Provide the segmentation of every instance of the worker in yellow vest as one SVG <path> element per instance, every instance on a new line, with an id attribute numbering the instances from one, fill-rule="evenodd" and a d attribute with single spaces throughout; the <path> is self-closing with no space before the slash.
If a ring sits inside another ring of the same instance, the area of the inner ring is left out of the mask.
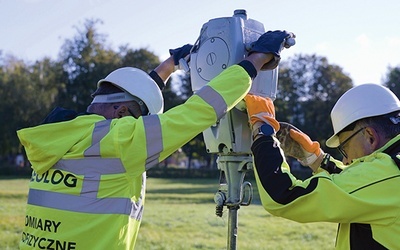
<path id="1" fill-rule="evenodd" d="M 377 84 L 361 84 L 350 89 L 339 98 L 331 112 L 331 118 L 334 134 L 325 142 L 328 147 L 337 148 L 343 157 L 342 162 L 323 152 L 318 142 L 312 140 L 304 133 L 290 124 L 280 123 L 275 119 L 275 108 L 271 99 L 250 95 L 244 97 L 254 134 L 252 150 L 254 156 L 255 174 L 261 201 L 265 209 L 273 215 L 300 222 L 328 222 L 339 223 L 335 243 L 335 249 L 399 249 L 400 222 L 399 218 L 400 208 L 400 196 L 397 192 L 400 182 L 400 102 L 397 96 L 387 88 Z M 296 178 L 291 172 L 285 156 L 295 157 L 303 166 L 308 166 L 315 172 L 312 176 L 303 181 Z"/>
<path id="2" fill-rule="evenodd" d="M 145 171 L 159 163 L 201 132 L 212 125 L 244 98 L 251 86 L 252 80 L 260 69 L 272 69 L 278 65 L 281 51 L 287 39 L 295 36 L 283 30 L 264 33 L 253 45 L 247 57 L 239 63 L 228 68 L 198 91 L 183 104 L 163 113 L 163 99 L 161 89 L 179 61 L 190 53 L 191 46 L 187 45 L 170 51 L 171 56 L 149 74 L 139 69 L 129 67 L 117 69 L 98 82 L 98 87 L 85 114 L 78 114 L 73 111 L 57 108 L 45 119 L 45 124 L 16 131 L 32 165 L 33 171 L 30 183 L 26 217 L 20 245 L 20 249 L 134 249 L 144 207 L 146 178 Z"/>

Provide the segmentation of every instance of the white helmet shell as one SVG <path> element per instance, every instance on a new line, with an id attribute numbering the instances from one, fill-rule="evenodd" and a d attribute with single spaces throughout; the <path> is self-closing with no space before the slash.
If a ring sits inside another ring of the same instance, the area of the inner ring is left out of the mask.
<path id="1" fill-rule="evenodd" d="M 339 146 L 339 137 L 336 135 L 349 125 L 358 120 L 365 118 L 387 114 L 396 111 L 400 110 L 400 101 L 394 93 L 387 88 L 377 84 L 373 84 L 369 83 L 356 86 L 352 88 L 343 94 L 336 103 L 331 112 L 331 117 L 334 133 L 326 142 L 327 147 L 335 148 Z"/>
<path id="2" fill-rule="evenodd" d="M 164 102 L 162 94 L 160 89 L 156 83 L 147 73 L 142 70 L 136 68 L 130 67 L 124 67 L 113 71 L 105 78 L 100 80 L 97 85 L 98 87 L 104 82 L 109 82 L 125 91 L 126 92 L 142 100 L 149 110 L 149 114 L 162 114 L 164 106 Z"/>

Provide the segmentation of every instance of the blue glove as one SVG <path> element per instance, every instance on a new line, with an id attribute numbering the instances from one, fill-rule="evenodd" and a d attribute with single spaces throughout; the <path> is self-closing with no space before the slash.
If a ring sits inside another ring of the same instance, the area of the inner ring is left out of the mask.
<path id="1" fill-rule="evenodd" d="M 190 54 L 191 48 L 192 50 L 193 45 L 189 44 L 187 44 L 179 48 L 174 49 L 170 49 L 169 52 L 171 56 L 173 56 L 174 61 L 174 65 L 177 66 L 179 65 L 179 60 L 186 57 L 186 56 Z"/>
<path id="2" fill-rule="evenodd" d="M 282 31 L 276 30 L 278 31 L 269 31 L 260 36 L 257 41 L 253 42 L 250 49 L 249 54 L 256 52 L 265 53 L 271 53 L 274 55 L 274 59 L 267 63 L 268 64 L 263 65 L 262 70 L 273 69 L 277 67 L 279 63 L 280 59 L 280 53 L 284 47 L 289 48 L 295 44 L 295 39 L 294 41 L 295 36 L 292 32 Z"/>

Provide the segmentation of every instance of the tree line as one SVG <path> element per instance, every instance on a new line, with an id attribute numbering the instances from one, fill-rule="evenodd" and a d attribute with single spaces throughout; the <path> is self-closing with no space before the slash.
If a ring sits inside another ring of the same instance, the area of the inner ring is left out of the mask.
<path id="1" fill-rule="evenodd" d="M 102 22 L 97 19 L 85 20 L 81 27 L 76 27 L 76 34 L 71 38 L 65 40 L 61 48 L 57 60 L 46 57 L 34 62 L 28 62 L 10 55 L 3 55 L 0 50 L 0 114 L 2 118 L 0 125 L 0 155 L 3 159 L 7 156 L 24 152 L 16 135 L 17 129 L 38 125 L 54 107 L 59 106 L 83 112 L 91 101 L 91 94 L 95 91 L 97 82 L 116 68 L 127 66 L 133 66 L 149 72 L 161 63 L 159 57 L 146 48 L 133 49 L 126 45 L 121 45 L 116 49 L 112 49 L 107 42 L 107 36 L 98 32 L 98 27 Z M 279 76 L 277 97 L 275 101 L 277 120 L 290 122 L 308 134 L 312 139 L 320 142 L 324 150 L 336 156 L 336 152 L 332 152 L 324 147 L 325 140 L 332 132 L 330 121 L 330 111 L 337 100 L 344 92 L 353 86 L 353 80 L 345 74 L 340 66 L 330 64 L 326 58 L 315 55 L 304 55 L 300 54 L 281 62 L 279 69 Z M 163 92 L 165 100 L 165 110 L 182 103 L 192 94 L 191 89 L 190 76 L 178 73 L 174 81 L 169 80 Z M 212 157 L 205 150 L 201 133 L 195 138 L 185 145 L 182 149 L 189 159 L 197 159 L 211 163 Z M 400 93 L 400 67 L 388 67 L 386 77 L 382 83 L 394 91 L 398 97 Z"/>

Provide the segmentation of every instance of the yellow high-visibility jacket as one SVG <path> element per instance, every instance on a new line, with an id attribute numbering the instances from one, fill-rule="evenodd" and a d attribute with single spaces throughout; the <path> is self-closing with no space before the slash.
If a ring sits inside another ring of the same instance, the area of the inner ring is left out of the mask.
<path id="1" fill-rule="evenodd" d="M 262 203 L 265 209 L 272 214 L 278 216 L 299 222 L 334 222 L 339 224 L 336 242 L 336 249 L 400 249 L 400 196 L 397 190 L 400 186 L 400 172 L 399 167 L 393 159 L 398 158 L 400 135 L 398 135 L 381 148 L 366 156 L 355 160 L 345 168 L 338 174 L 331 174 L 326 171 L 322 171 L 303 181 L 296 179 L 291 173 L 282 151 L 276 138 L 270 136 L 260 138 L 253 143 L 252 150 L 254 157 L 256 179 Z M 341 164 L 337 160 L 335 164 Z"/>
<path id="2" fill-rule="evenodd" d="M 67 121 L 45 124 L 16 131 L 32 165 L 33 171 L 30 183 L 25 225 L 20 243 L 20 249 L 133 249 L 135 244 L 142 216 L 145 197 L 145 171 L 163 160 L 201 132 L 212 125 L 243 98 L 250 89 L 251 79 L 256 73 L 254 67 L 248 64 L 234 65 L 224 71 L 207 85 L 199 90 L 183 104 L 169 110 L 163 114 L 144 116 L 137 119 L 130 117 L 108 120 L 101 116 L 93 114 L 81 115 Z"/>

